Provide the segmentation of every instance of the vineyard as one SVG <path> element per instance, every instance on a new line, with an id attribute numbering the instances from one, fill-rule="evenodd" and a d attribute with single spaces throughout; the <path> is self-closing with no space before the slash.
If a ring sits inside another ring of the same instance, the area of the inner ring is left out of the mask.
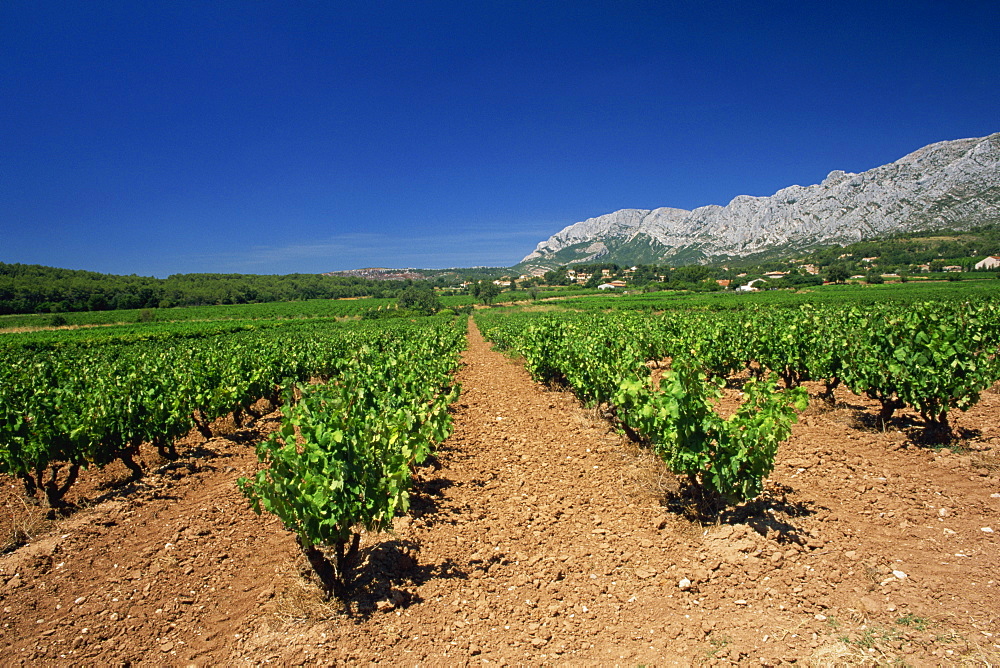
<path id="1" fill-rule="evenodd" d="M 1000 393 L 1000 299 L 980 292 L 901 299 L 706 301 L 575 299 L 554 305 L 479 309 L 473 319 L 457 316 L 357 320 L 372 300 L 277 312 L 248 319 L 226 306 L 220 317 L 2 335 L 0 339 L 0 468 L 4 476 L 4 555 L 0 556 L 1 656 L 6 664 L 119 662 L 178 665 L 232 663 L 696 663 L 858 665 L 1000 662 L 1000 623 L 995 612 L 1000 506 Z"/>

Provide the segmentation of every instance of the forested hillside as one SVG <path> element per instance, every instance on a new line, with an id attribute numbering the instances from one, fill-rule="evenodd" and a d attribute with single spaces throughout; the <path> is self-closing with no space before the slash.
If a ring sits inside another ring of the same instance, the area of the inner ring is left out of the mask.
<path id="1" fill-rule="evenodd" d="M 0 263 L 0 314 L 47 312 L 91 311 L 200 305 L 256 303 L 323 298 L 340 298 L 365 296 L 393 297 L 410 282 L 404 281 L 378 281 L 355 277 L 333 277 L 314 274 L 266 275 L 227 274 L 176 274 L 164 279 L 132 275 L 122 276 L 33 265 Z"/>

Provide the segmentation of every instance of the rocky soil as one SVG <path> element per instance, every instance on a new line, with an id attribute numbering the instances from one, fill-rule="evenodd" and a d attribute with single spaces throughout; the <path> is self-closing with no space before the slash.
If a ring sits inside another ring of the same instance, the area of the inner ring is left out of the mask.
<path id="1" fill-rule="evenodd" d="M 151 473 L 138 485 L 124 485 L 125 469 L 88 473 L 72 494 L 79 510 L 54 522 L 21 501 L 16 481 L 3 479 L 1 530 L 8 544 L 31 539 L 0 557 L 0 659 L 2 665 L 196 665 L 389 663 L 393 664 L 808 665 L 1000 665 L 1000 552 L 997 535 L 1000 530 L 1000 395 L 990 391 L 976 408 L 953 419 L 964 438 L 947 451 L 914 444 L 915 422 L 905 416 L 884 432 L 870 427 L 871 405 L 846 392 L 832 409 L 815 400 L 781 450 L 764 499 L 703 526 L 673 496 L 677 485 L 650 455 L 621 438 L 595 411 L 582 408 L 571 395 L 535 384 L 517 362 L 491 350 L 473 326 L 459 377 L 464 392 L 454 410 L 455 434 L 440 447 L 436 465 L 420 470 L 411 516 L 398 519 L 393 534 L 364 536 L 364 567 L 348 604 L 324 603 L 304 572 L 293 538 L 273 517 L 253 515 L 234 482 L 257 467 L 251 444 L 281 420 L 277 411 L 243 431 L 222 423 L 209 442 L 191 436 L 176 464 L 147 460 Z"/>

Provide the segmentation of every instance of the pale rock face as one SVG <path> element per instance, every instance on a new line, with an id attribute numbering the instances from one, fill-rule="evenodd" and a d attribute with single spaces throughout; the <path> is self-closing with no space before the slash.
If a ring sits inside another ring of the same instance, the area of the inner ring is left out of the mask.
<path id="1" fill-rule="evenodd" d="M 528 256 L 523 261 L 543 256 L 548 253 L 556 252 L 561 248 L 609 236 L 616 237 L 632 237 L 648 211 L 631 209 L 627 209 L 602 216 L 585 220 L 566 227 L 546 241 L 539 244 L 534 252 Z"/>
<path id="2" fill-rule="evenodd" d="M 805 247 L 816 244 L 845 244 L 892 231 L 909 231 L 948 227 L 963 228 L 1000 217 L 1000 132 L 986 137 L 940 142 L 922 148 L 894 162 L 856 175 L 835 169 L 818 185 L 786 187 L 769 197 L 736 196 L 726 207 L 711 205 L 689 211 L 665 207 L 652 210 L 626 209 L 570 225 L 539 245 L 521 262 L 542 261 L 564 248 L 587 242 L 628 241 L 642 234 L 668 247 L 665 259 L 684 247 L 697 245 L 705 256 L 746 256 L 781 246 Z M 595 256 L 588 247 L 586 255 Z"/>

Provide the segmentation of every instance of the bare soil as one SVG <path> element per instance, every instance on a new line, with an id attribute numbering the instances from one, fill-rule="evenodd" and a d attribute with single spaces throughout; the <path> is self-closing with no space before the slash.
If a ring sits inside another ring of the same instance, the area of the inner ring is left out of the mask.
<path id="1" fill-rule="evenodd" d="M 281 416 L 275 411 L 246 430 L 219 423 L 211 441 L 192 435 L 175 464 L 147 458 L 148 475 L 138 485 L 124 485 L 125 469 L 88 472 L 70 495 L 79 508 L 66 519 L 45 520 L 42 511 L 22 503 L 18 482 L 2 478 L 2 536 L 10 544 L 31 539 L 0 557 L 0 662 L 4 665 L 196 665 L 389 663 L 393 664 L 776 665 L 1000 665 L 1000 549 L 1000 468 L 998 458 L 1000 395 L 989 391 L 977 407 L 952 419 L 964 438 L 945 451 L 919 445 L 918 419 L 906 413 L 883 431 L 872 424 L 873 405 L 843 391 L 832 409 L 815 399 L 780 452 L 764 498 L 706 525 L 691 518 L 675 495 L 676 482 L 649 453 L 624 440 L 593 410 L 582 408 L 571 395 L 535 384 L 519 364 L 490 349 L 473 325 L 459 378 L 464 390 L 454 410 L 455 432 L 418 476 L 411 515 L 397 520 L 393 534 L 363 536 L 364 564 L 354 594 L 346 604 L 324 602 L 305 572 L 293 538 L 274 517 L 254 515 L 235 486 L 235 479 L 257 469 L 252 443 L 274 428 Z"/>

